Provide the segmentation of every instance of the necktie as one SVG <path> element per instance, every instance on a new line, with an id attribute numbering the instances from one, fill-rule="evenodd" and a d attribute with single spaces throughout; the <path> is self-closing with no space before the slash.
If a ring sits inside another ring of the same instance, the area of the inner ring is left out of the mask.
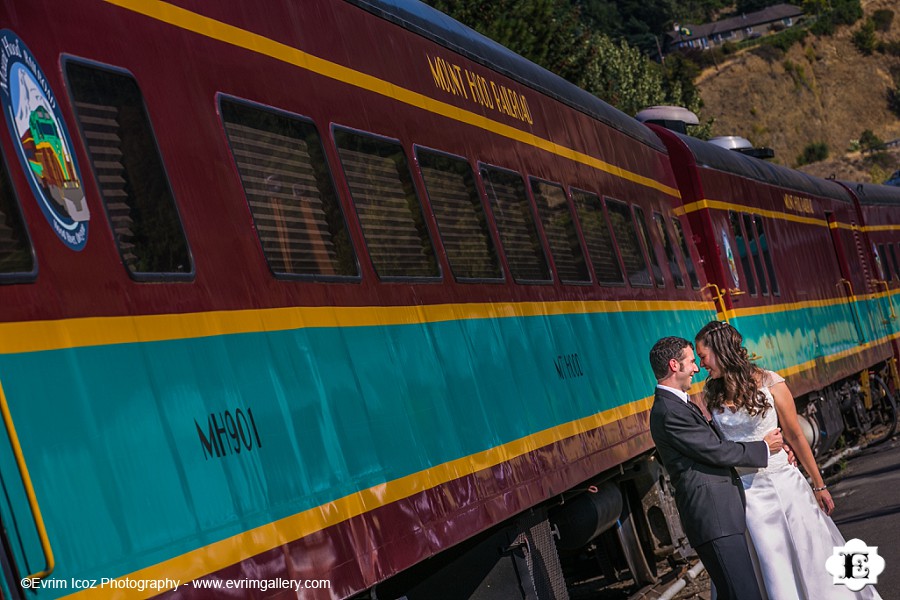
<path id="1" fill-rule="evenodd" d="M 689 400 L 687 403 L 690 408 L 703 418 L 704 422 L 709 425 L 720 439 L 723 439 L 723 435 L 714 419 L 712 420 L 708 420 L 699 406 Z"/>

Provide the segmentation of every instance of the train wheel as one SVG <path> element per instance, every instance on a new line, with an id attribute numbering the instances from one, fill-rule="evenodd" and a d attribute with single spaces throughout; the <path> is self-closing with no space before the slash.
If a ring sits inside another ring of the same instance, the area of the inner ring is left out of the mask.
<path id="1" fill-rule="evenodd" d="M 875 376 L 871 379 L 872 387 L 872 407 L 870 411 L 870 417 L 875 427 L 876 436 L 869 444 L 873 445 L 881 443 L 892 437 L 896 430 L 898 417 L 897 404 L 894 395 L 882 378 Z"/>
<path id="2" fill-rule="evenodd" d="M 616 532 L 634 581 L 638 586 L 642 587 L 646 585 L 655 584 L 658 580 L 655 561 L 652 555 L 648 557 L 641 539 L 641 528 L 636 511 L 641 509 L 641 503 L 631 498 L 632 493 L 625 493 L 623 511 Z"/>

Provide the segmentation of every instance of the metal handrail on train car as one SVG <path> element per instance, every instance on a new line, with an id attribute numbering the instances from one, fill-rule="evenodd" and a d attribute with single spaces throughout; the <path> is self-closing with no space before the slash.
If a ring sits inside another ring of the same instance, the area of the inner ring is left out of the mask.
<path id="1" fill-rule="evenodd" d="M 845 287 L 848 293 L 847 301 L 852 311 L 855 321 L 859 343 L 863 342 L 861 321 L 856 303 L 854 300 L 854 293 L 852 283 L 845 278 L 841 278 L 836 285 L 836 287 Z"/>
<path id="2" fill-rule="evenodd" d="M 892 298 L 890 294 L 889 284 L 886 280 L 880 279 L 876 279 L 872 281 L 877 285 L 884 285 L 885 294 L 889 302 L 890 308 L 890 318 L 896 320 L 897 317 Z"/>
<path id="3" fill-rule="evenodd" d="M 727 323 L 729 322 L 728 316 L 728 312 L 724 300 L 724 296 L 721 289 L 717 284 L 713 283 L 707 283 L 700 291 L 702 292 L 710 288 L 714 290 L 715 299 L 720 303 L 723 320 Z"/>
<path id="4" fill-rule="evenodd" d="M 55 567 L 55 561 L 47 532 L 43 520 L 23 454 L 14 425 L 2 385 L 0 383 L 0 410 L 21 477 L 45 558 L 46 562 L 45 569 L 26 576 L 27 579 L 43 579 L 52 573 Z"/>

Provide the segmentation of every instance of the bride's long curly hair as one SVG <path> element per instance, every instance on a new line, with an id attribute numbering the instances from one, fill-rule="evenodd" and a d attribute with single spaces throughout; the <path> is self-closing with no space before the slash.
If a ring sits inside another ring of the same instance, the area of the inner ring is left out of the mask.
<path id="1" fill-rule="evenodd" d="M 760 414 L 764 417 L 771 406 L 759 389 L 759 383 L 764 373 L 762 369 L 751 362 L 747 350 L 742 344 L 743 338 L 735 328 L 725 322 L 714 321 L 707 324 L 696 335 L 695 344 L 703 344 L 714 354 L 721 377 L 707 379 L 704 395 L 709 410 L 723 411 L 725 403 L 733 403 L 737 409 L 746 408 L 751 417 Z"/>

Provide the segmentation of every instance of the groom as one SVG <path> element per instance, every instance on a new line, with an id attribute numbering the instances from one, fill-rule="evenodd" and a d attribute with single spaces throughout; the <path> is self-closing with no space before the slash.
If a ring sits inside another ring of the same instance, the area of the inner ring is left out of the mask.
<path id="1" fill-rule="evenodd" d="M 650 352 L 650 362 L 658 382 L 653 406 L 650 412 L 650 430 L 662 462 L 675 488 L 675 499 L 687 537 L 708 571 L 716 589 L 719 600 L 761 600 L 761 594 L 747 546 L 742 485 L 733 467 L 765 467 L 768 463 L 768 456 L 779 451 L 783 445 L 780 430 L 769 432 L 762 441 L 741 443 L 724 440 L 687 395 L 693 375 L 699 371 L 691 343 L 680 337 L 668 337 L 658 340 Z"/>

